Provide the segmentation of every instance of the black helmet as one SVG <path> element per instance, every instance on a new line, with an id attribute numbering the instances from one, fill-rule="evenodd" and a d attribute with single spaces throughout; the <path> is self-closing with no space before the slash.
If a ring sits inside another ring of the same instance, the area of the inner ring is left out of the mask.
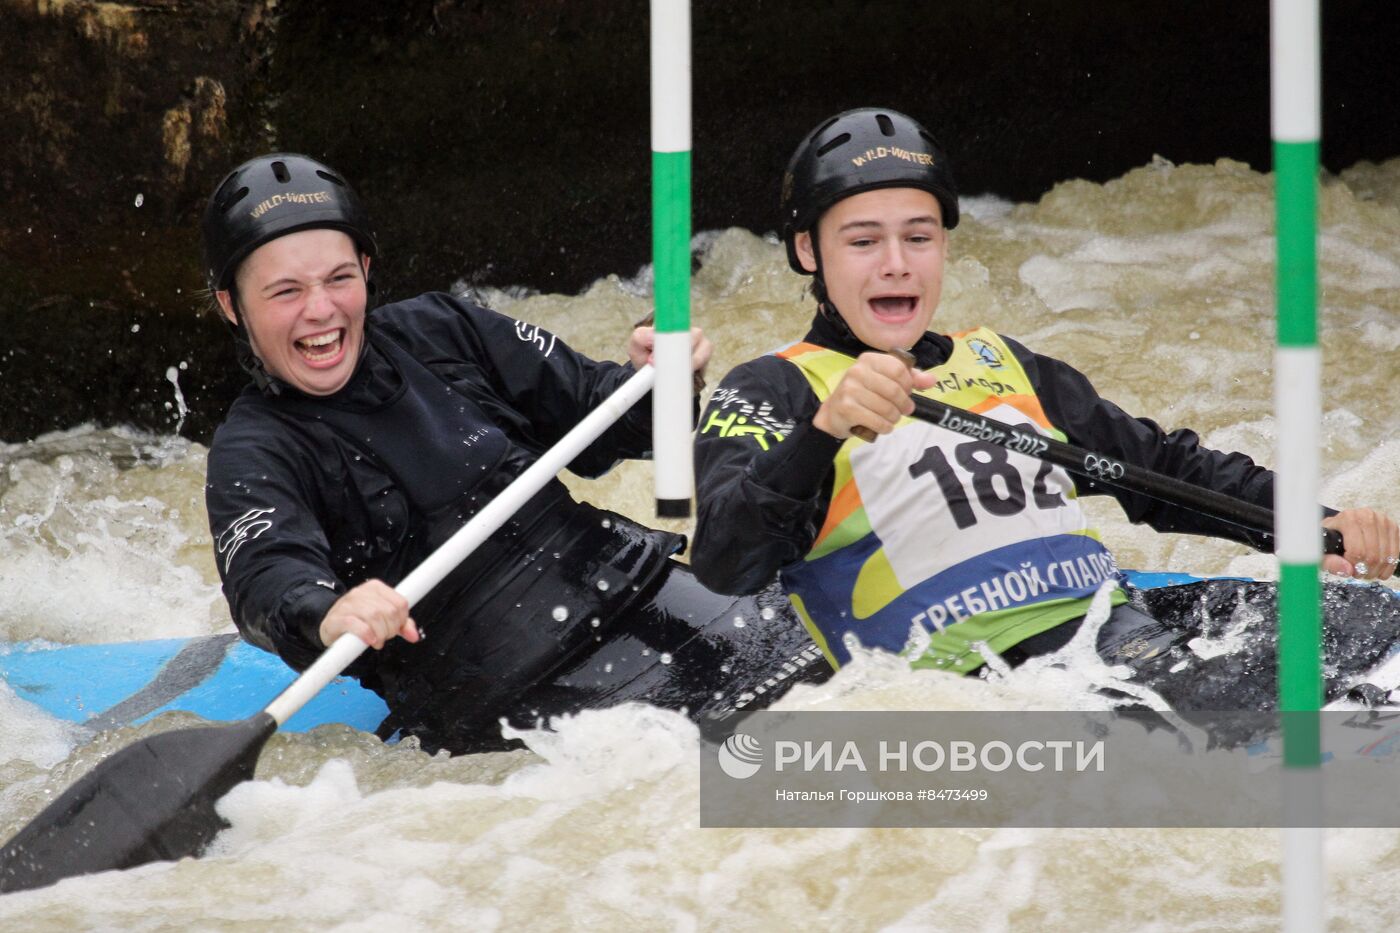
<path id="1" fill-rule="evenodd" d="M 332 169 L 302 154 L 276 153 L 253 158 L 233 170 L 219 185 L 206 208 L 202 224 L 206 280 L 211 291 L 230 288 L 238 264 L 259 246 L 279 237 L 302 229 L 321 228 L 341 229 L 352 237 L 360 250 L 374 259 L 377 249 L 366 212 L 351 187 Z"/>
<path id="2" fill-rule="evenodd" d="M 846 111 L 826 121 L 806 136 L 794 152 L 784 176 L 780 201 L 783 237 L 792 269 L 803 274 L 812 274 L 800 264 L 795 247 L 796 234 L 811 229 L 823 213 L 839 200 L 869 190 L 896 187 L 918 188 L 930 192 L 940 204 L 945 229 L 955 228 L 959 219 L 957 191 L 948 160 L 930 133 L 910 117 L 889 109 L 863 108 Z"/>

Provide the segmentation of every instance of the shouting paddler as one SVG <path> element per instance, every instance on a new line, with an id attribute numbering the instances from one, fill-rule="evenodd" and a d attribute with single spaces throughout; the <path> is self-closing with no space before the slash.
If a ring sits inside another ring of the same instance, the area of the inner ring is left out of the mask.
<path id="1" fill-rule="evenodd" d="M 627 364 L 593 361 L 554 335 L 448 294 L 433 293 L 372 308 L 378 245 L 360 200 L 339 173 L 303 155 L 274 154 L 253 159 L 230 172 L 211 197 L 203 221 L 206 279 L 252 382 L 232 406 L 210 446 L 206 497 L 218 567 L 234 621 L 245 638 L 302 670 L 343 633 L 352 632 L 374 648 L 349 669 L 391 709 L 380 734 L 417 736 L 425 748 L 462 752 L 501 747 L 500 719 L 526 726 L 559 713 L 635 700 L 709 717 L 780 695 L 815 649 L 778 591 L 736 598 L 710 593 L 675 559 L 685 540 L 573 499 L 556 478 L 414 608 L 392 587 L 649 359 L 654 331 L 639 326 L 626 343 Z M 651 444 L 649 400 L 632 409 L 569 465 L 579 476 L 599 476 L 621 459 L 647 457 Z M 712 349 L 697 329 L 692 367 L 703 370 Z"/>
<path id="2" fill-rule="evenodd" d="M 913 664 L 963 673 L 987 671 L 983 646 L 1013 665 L 1068 644 L 1104 582 L 1120 578 L 1114 559 L 1080 509 L 1081 493 L 1113 493 L 1130 519 L 1163 531 L 1219 536 L 1267 550 L 1269 535 L 1129 491 L 1075 480 L 1059 466 L 910 418 L 915 393 L 1270 509 L 1275 476 L 1245 455 L 1206 449 L 1191 430 L 1167 431 L 1101 397 L 1083 373 L 986 327 L 955 334 L 928 332 L 940 296 L 950 231 L 959 223 L 958 194 L 947 155 L 923 125 L 891 109 L 857 109 L 827 119 L 800 142 L 783 178 L 780 198 L 782 234 L 791 268 L 812 278 L 817 311 L 802 341 L 732 369 L 711 398 L 696 439 L 698 520 L 691 564 L 702 583 L 725 594 L 758 592 L 776 574 L 833 667 L 849 660 L 848 634 L 867 647 L 897 652 L 919 644 Z M 1178 708 L 1260 708 L 1274 703 L 1274 666 L 1259 657 L 1274 650 L 1273 586 L 1212 582 L 1148 592 L 1119 587 L 1097 642 L 1108 662 L 1130 662 Z M 1329 585 L 1327 637 L 1336 675 L 1370 668 L 1400 636 L 1398 602 L 1379 586 Z M 1327 557 L 1326 570 L 1369 580 L 1390 578 L 1400 552 L 1400 528 L 1387 515 L 1360 508 L 1319 511 L 1320 523 L 1343 534 L 1345 553 Z M 1205 662 L 1181 646 L 1209 616 L 1190 607 L 1207 606 L 1226 618 L 1241 601 L 1262 609 L 1252 652 Z"/>

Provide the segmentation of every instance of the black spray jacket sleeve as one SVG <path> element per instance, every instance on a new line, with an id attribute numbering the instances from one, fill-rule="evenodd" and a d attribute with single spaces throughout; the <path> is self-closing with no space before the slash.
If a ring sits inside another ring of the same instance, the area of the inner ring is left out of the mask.
<path id="1" fill-rule="evenodd" d="M 442 378 L 472 395 L 518 444 L 537 454 L 549 448 L 635 373 L 630 364 L 594 360 L 576 351 L 549 331 L 443 293 L 432 293 L 375 311 L 373 318 L 395 339 Z M 569 469 L 580 476 L 595 477 L 607 472 L 620 459 L 649 457 L 651 452 L 651 402 L 647 395 L 572 462 Z"/>
<path id="2" fill-rule="evenodd" d="M 259 647 L 277 653 L 294 668 L 303 669 L 322 651 L 318 631 L 321 619 L 346 588 L 332 568 L 332 550 L 320 518 L 340 506 L 334 500 L 336 487 L 326 480 L 325 462 L 317 462 L 315 446 L 298 442 L 283 421 L 233 418 L 218 429 L 209 453 L 206 498 L 217 563 L 232 616 L 245 638 Z"/>
<path id="3" fill-rule="evenodd" d="M 1177 479 L 1271 509 L 1273 505 L 1274 474 L 1242 453 L 1224 452 L 1202 446 L 1196 432 L 1184 428 L 1167 432 L 1151 419 L 1134 417 L 1100 395 L 1085 376 L 1067 363 L 1032 352 L 1011 338 L 1004 338 L 1021 363 L 1037 391 L 1048 419 L 1065 432 L 1070 443 Z M 1144 523 L 1159 531 L 1196 534 L 1231 539 L 1262 550 L 1267 540 L 1239 526 L 1136 493 L 1110 489 L 1090 489 L 1082 478 L 1074 478 L 1080 494 L 1109 494 L 1116 498 L 1130 522 Z"/>
<path id="4" fill-rule="evenodd" d="M 803 557 L 815 540 L 830 499 L 834 479 L 833 462 L 842 442 L 811 425 L 819 401 L 797 367 L 774 356 L 765 356 L 736 367 L 720 382 L 700 419 L 695 446 L 698 511 L 691 565 L 700 581 L 715 591 L 734 594 L 759 592 L 786 565 Z"/>

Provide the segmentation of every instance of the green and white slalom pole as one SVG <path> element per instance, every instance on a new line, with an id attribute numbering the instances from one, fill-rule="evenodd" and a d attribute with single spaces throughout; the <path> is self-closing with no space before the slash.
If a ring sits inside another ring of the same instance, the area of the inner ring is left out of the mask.
<path id="1" fill-rule="evenodd" d="M 657 377 L 653 397 L 653 441 L 657 516 L 689 518 L 693 493 L 692 414 L 693 380 L 690 363 L 691 105 L 690 9 L 688 0 L 650 0 L 652 192 L 654 292 L 656 337 L 653 356 Z"/>
<path id="2" fill-rule="evenodd" d="M 1283 919 L 1284 931 L 1311 931 L 1324 929 L 1323 891 L 1324 885 L 1319 709 L 1323 694 L 1320 660 L 1321 612 L 1319 510 L 1320 353 L 1317 344 L 1317 211 L 1320 125 L 1319 34 L 1318 0 L 1271 0 L 1271 86 L 1276 194 L 1278 337 L 1275 364 L 1276 421 L 1290 426 L 1287 433 L 1280 431 L 1276 488 L 1276 549 L 1280 564 L 1280 706 L 1284 720 L 1284 802 Z"/>

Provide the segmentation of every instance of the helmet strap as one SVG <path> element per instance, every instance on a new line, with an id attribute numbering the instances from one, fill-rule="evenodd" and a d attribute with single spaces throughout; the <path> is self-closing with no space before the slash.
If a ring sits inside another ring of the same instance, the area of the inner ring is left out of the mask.
<path id="1" fill-rule="evenodd" d="M 236 286 L 231 284 L 229 289 L 231 306 L 237 323 L 225 320 L 234 337 L 237 360 L 241 368 L 248 374 L 259 391 L 269 395 L 280 395 L 283 385 L 269 374 L 252 348 L 245 320 L 241 312 Z"/>
<path id="2" fill-rule="evenodd" d="M 825 282 L 816 224 L 814 223 L 809 233 L 816 265 L 816 269 L 813 274 L 812 291 L 818 303 L 818 313 L 825 317 L 842 337 L 847 337 L 854 342 L 861 343 L 853 331 L 830 299 Z"/>

